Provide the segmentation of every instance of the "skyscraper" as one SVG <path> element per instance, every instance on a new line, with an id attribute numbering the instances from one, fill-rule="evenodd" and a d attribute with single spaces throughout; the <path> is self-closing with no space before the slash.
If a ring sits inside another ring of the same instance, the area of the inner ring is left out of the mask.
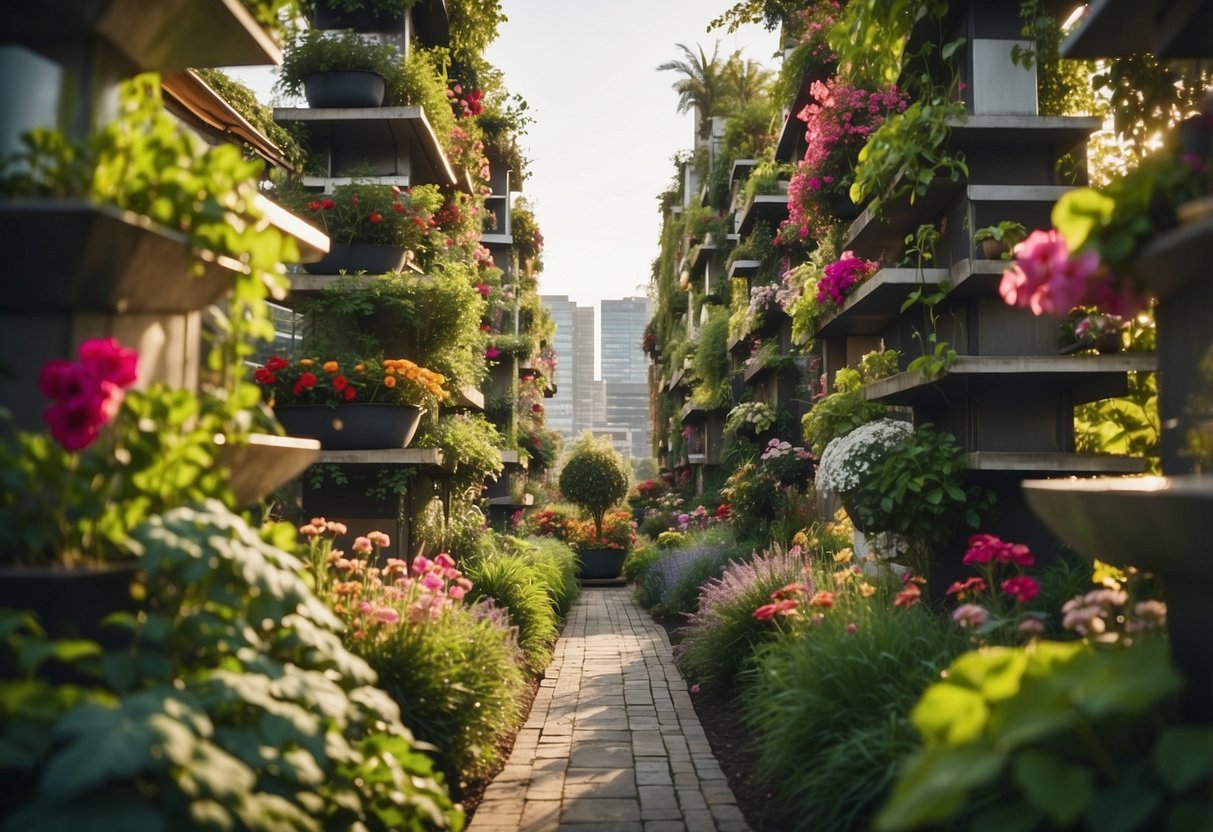
<path id="1" fill-rule="evenodd" d="M 571 438 L 590 428 L 592 423 L 592 392 L 595 370 L 594 308 L 580 307 L 566 296 L 541 296 L 541 302 L 547 307 L 556 326 L 554 345 L 557 357 L 556 381 L 558 393 L 546 403 L 547 424 L 567 438 Z"/>
<path id="2" fill-rule="evenodd" d="M 601 377 L 605 385 L 606 425 L 630 427 L 632 442 L 631 455 L 637 458 L 650 457 L 649 408 L 647 378 L 648 363 L 642 348 L 643 333 L 652 313 L 651 302 L 642 296 L 601 301 L 601 342 L 602 346 Z"/>

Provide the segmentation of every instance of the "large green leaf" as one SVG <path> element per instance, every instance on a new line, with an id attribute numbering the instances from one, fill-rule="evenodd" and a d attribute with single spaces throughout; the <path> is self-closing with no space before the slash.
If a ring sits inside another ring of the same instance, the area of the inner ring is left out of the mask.
<path id="1" fill-rule="evenodd" d="M 1049 754 L 1039 750 L 1026 750 L 1016 755 L 1013 761 L 1013 774 L 1016 782 L 1031 805 L 1060 828 L 1067 828 L 1082 815 L 1090 804 L 1093 795 L 1094 777 L 1090 770 L 1081 766 L 1069 765 Z"/>
<path id="2" fill-rule="evenodd" d="M 927 689 L 911 714 L 911 719 L 927 743 L 957 746 L 971 742 L 981 736 L 989 717 L 989 707 L 981 694 L 952 684 L 948 681 L 935 684 Z"/>
<path id="3" fill-rule="evenodd" d="M 1005 756 L 994 752 L 986 744 L 976 744 L 957 749 L 942 747 L 923 749 L 909 759 L 888 802 L 877 818 L 875 828 L 889 832 L 916 828 L 948 817 L 962 806 L 970 790 L 979 787 L 998 775 L 1005 763 Z"/>
<path id="4" fill-rule="evenodd" d="M 1053 207 L 1051 217 L 1053 224 L 1065 239 L 1071 251 L 1075 251 L 1082 247 L 1095 230 L 1107 224 L 1112 217 L 1116 204 L 1114 200 L 1091 188 L 1078 188 L 1064 194 Z"/>
<path id="5" fill-rule="evenodd" d="M 1154 768 L 1164 785 L 1174 794 L 1181 794 L 1201 782 L 1209 782 L 1213 777 L 1213 729 L 1181 726 L 1175 726 L 1164 731 L 1152 752 Z"/>

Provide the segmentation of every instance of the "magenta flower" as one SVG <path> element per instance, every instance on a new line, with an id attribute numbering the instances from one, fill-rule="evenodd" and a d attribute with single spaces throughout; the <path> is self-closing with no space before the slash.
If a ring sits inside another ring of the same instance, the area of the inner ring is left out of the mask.
<path id="1" fill-rule="evenodd" d="M 1029 576 L 1018 576 L 1004 581 L 1001 588 L 1004 592 L 1013 596 L 1018 603 L 1026 603 L 1039 595 L 1040 585 L 1035 579 Z"/>
<path id="2" fill-rule="evenodd" d="M 1030 309 L 1037 315 L 1064 316 L 1074 307 L 1090 301 L 1093 288 L 1098 282 L 1091 280 L 1101 272 L 1098 253 L 1086 252 L 1073 257 L 1063 236 L 1055 230 L 1044 231 L 1036 230 L 1017 246 L 1015 263 L 1003 274 L 999 289 L 1004 300 L 1011 305 Z"/>
<path id="3" fill-rule="evenodd" d="M 54 401 L 43 414 L 52 435 L 66 450 L 77 451 L 87 447 L 95 441 L 101 429 L 115 417 L 125 395 L 124 390 L 137 380 L 137 353 L 120 345 L 115 339 L 91 339 L 81 344 L 78 353 L 80 361 L 75 363 L 59 359 L 48 361 L 41 369 L 38 384 L 39 391 Z"/>

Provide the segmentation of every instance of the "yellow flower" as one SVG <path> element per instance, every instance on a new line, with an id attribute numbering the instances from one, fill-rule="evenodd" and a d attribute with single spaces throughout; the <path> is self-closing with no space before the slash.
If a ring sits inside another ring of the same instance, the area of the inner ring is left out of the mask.
<path id="1" fill-rule="evenodd" d="M 793 537 L 791 543 L 795 546 L 797 545 L 802 547 L 807 546 L 808 542 L 807 536 L 803 530 L 797 532 Z"/>
<path id="2" fill-rule="evenodd" d="M 845 563 L 850 561 L 853 557 L 853 551 L 850 547 L 839 550 L 833 557 L 834 563 Z"/>
<path id="3" fill-rule="evenodd" d="M 354 367 L 355 372 L 360 373 L 364 373 L 366 368 L 364 362 L 357 362 Z"/>
<path id="4" fill-rule="evenodd" d="M 309 358 L 304 358 L 299 360 L 300 366 L 308 367 L 312 366 L 315 362 Z"/>
<path id="5" fill-rule="evenodd" d="M 865 581 L 860 583 L 859 590 L 864 597 L 870 597 L 877 593 L 877 588 L 873 585 Z"/>
<path id="6" fill-rule="evenodd" d="M 384 377 L 383 382 L 384 385 L 389 388 L 394 388 L 396 385 L 396 379 L 393 375 L 388 375 Z"/>
<path id="7" fill-rule="evenodd" d="M 849 568 L 845 568 L 840 570 L 839 570 L 833 574 L 834 581 L 838 584 L 844 583 L 852 577 L 854 572 Z"/>
<path id="8" fill-rule="evenodd" d="M 326 373 L 332 374 L 337 372 L 340 368 L 338 362 L 334 361 L 328 361 L 323 364 L 323 368 Z"/>

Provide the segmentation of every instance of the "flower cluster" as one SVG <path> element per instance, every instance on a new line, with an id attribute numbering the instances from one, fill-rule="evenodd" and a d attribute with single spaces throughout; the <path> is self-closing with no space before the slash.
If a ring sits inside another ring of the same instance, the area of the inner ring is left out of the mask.
<path id="1" fill-rule="evenodd" d="M 411 624 L 437 619 L 450 605 L 462 602 L 473 585 L 461 572 L 448 554 L 442 552 L 432 559 L 419 555 L 409 563 L 399 558 L 382 556 L 392 543 L 386 533 L 374 531 L 354 539 L 350 555 L 333 548 L 334 539 L 348 532 L 346 524 L 315 517 L 298 529 L 308 540 L 308 566 L 321 593 L 329 598 L 335 611 L 344 618 L 355 639 L 364 639 L 386 625 Z"/>
<path id="2" fill-rule="evenodd" d="M 821 64 L 834 60 L 836 55 L 828 43 L 828 34 L 841 16 L 842 10 L 840 0 L 824 0 L 810 4 L 805 8 L 792 13 L 790 22 L 800 44 L 808 46 L 812 60 L 816 63 Z"/>
<path id="3" fill-rule="evenodd" d="M 112 420 L 119 410 L 127 389 L 136 382 L 138 356 L 135 350 L 122 347 L 116 339 L 91 339 L 83 342 L 78 351 L 78 363 L 56 358 L 46 362 L 41 369 L 38 384 L 39 391 L 54 402 L 44 410 L 44 418 L 53 437 L 68 451 L 74 452 L 86 448 L 96 440 L 101 429 Z"/>
<path id="4" fill-rule="evenodd" d="M 873 261 L 856 257 L 852 251 L 844 251 L 840 259 L 824 267 L 822 276 L 817 285 L 817 303 L 822 304 L 831 303 L 835 306 L 841 306 L 848 294 L 860 283 L 879 269 L 879 264 Z"/>
<path id="5" fill-rule="evenodd" d="M 905 110 L 906 98 L 895 86 L 883 91 L 869 91 L 852 86 L 835 77 L 824 81 L 814 81 L 809 89 L 814 100 L 796 116 L 806 124 L 806 153 L 789 184 L 789 216 L 780 230 L 781 239 L 812 239 L 822 236 L 833 222 L 834 200 L 845 199 L 849 205 L 848 193 L 854 177 L 853 169 L 859 150 L 888 114 Z"/>
<path id="6" fill-rule="evenodd" d="M 886 454 L 913 434 L 913 427 L 907 422 L 886 418 L 867 423 L 829 442 L 822 454 L 816 476 L 816 486 L 819 491 L 846 493 L 855 490 L 867 473 L 883 459 Z"/>
<path id="7" fill-rule="evenodd" d="M 465 93 L 461 84 L 456 83 L 446 91 L 447 97 L 457 118 L 472 117 L 480 115 L 484 109 L 482 102 L 483 96 L 483 91 L 479 89 L 473 89 Z"/>
<path id="8" fill-rule="evenodd" d="M 634 508 L 645 508 L 656 507 L 661 497 L 667 493 L 668 489 L 663 481 L 652 479 L 647 479 L 636 484 L 628 498 L 628 504 Z"/>
<path id="9" fill-rule="evenodd" d="M 436 185 L 421 185 L 408 188 L 376 183 L 356 182 L 334 188 L 332 194 L 324 195 L 284 186 L 278 195 L 286 206 L 313 219 L 335 243 L 352 244 L 358 243 L 399 246 L 414 250 L 422 249 L 438 224 L 436 213 L 442 203 L 441 195 Z"/>
<path id="10" fill-rule="evenodd" d="M 684 512 L 677 515 L 676 519 L 678 531 L 685 532 L 695 529 L 704 529 L 728 519 L 730 511 L 728 504 L 721 504 L 714 511 L 710 511 L 703 505 L 698 506 L 688 514 Z"/>
<path id="11" fill-rule="evenodd" d="M 309 357 L 290 359 L 275 355 L 253 372 L 253 379 L 261 387 L 264 397 L 273 404 L 311 404 L 372 403 L 411 404 L 425 407 L 432 406 L 448 398 L 449 394 L 443 387 L 446 381 L 444 376 L 406 359 L 325 360 Z"/>
<path id="12" fill-rule="evenodd" d="M 1129 608 L 1129 594 L 1123 589 L 1100 588 L 1074 597 L 1062 606 L 1063 628 L 1102 643 L 1128 642 L 1132 634 L 1165 629 L 1167 611 L 1166 604 L 1156 600 L 1139 601 Z"/>
<path id="13" fill-rule="evenodd" d="M 775 414 L 770 405 L 763 402 L 744 402 L 732 408 L 727 416 L 724 426 L 725 431 L 734 432 L 744 425 L 751 425 L 755 431 L 760 433 L 770 428 L 775 420 Z"/>
<path id="14" fill-rule="evenodd" d="M 1036 562 L 1027 545 L 1005 541 L 992 534 L 976 534 L 971 538 L 962 563 L 980 570 L 981 575 L 952 583 L 945 593 L 961 602 L 952 613 L 952 619 L 959 626 L 985 636 L 1000 629 L 1012 629 L 1019 634 L 1029 636 L 1044 632 L 1043 615 L 1036 613 L 1025 613 L 1016 608 L 1031 601 L 1039 594 L 1040 586 L 1036 579 L 1023 572 Z M 996 586 L 1002 594 L 993 592 Z"/>
<path id="15" fill-rule="evenodd" d="M 598 538 L 593 521 L 582 520 L 560 509 L 547 509 L 525 516 L 517 526 L 515 531 L 521 536 L 550 536 L 564 542 L 576 551 L 595 549 L 615 549 L 623 551 L 632 549 L 636 542 L 635 527 L 629 513 L 624 511 L 607 511 L 603 518 L 602 537 Z"/>
<path id="16" fill-rule="evenodd" d="M 1099 254 L 1094 251 L 1072 253 L 1064 237 L 1055 230 L 1035 230 L 1015 248 L 1015 262 L 1003 274 L 999 288 L 1001 296 L 1009 305 L 1031 309 L 1034 314 L 1062 317 L 1076 306 L 1095 306 L 1115 315 L 1132 316 L 1146 307 L 1148 301 L 1114 278 L 1109 271 L 1101 267 Z"/>
<path id="17" fill-rule="evenodd" d="M 779 286 L 774 284 L 751 287 L 748 309 L 748 315 L 752 318 L 759 317 L 767 312 L 781 307 L 778 301 Z"/>

